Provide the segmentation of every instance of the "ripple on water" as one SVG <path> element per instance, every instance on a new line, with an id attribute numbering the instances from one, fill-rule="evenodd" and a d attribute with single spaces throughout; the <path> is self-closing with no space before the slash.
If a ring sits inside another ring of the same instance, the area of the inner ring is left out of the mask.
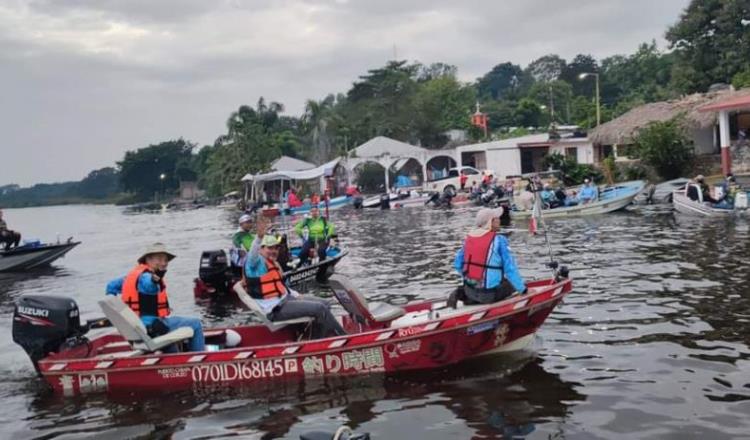
<path id="1" fill-rule="evenodd" d="M 647 207 L 607 216 L 548 221 L 550 244 L 555 257 L 570 267 L 575 291 L 551 314 L 532 350 L 509 358 L 484 358 L 448 369 L 386 378 L 381 376 L 276 384 L 251 389 L 235 388 L 128 400 L 97 396 L 63 400 L 49 395 L 37 379 L 23 352 L 10 340 L 10 319 L 0 320 L 0 397 L 5 405 L 0 420 L 1 438 L 136 438 L 140 437 L 205 438 L 297 438 L 302 431 L 331 429 L 343 423 L 373 434 L 374 438 L 712 438 L 740 438 L 750 433 L 750 348 L 750 274 L 744 261 L 750 246 L 750 230 L 746 222 L 709 221 L 675 216 L 668 209 Z M 141 249 L 156 238 L 166 243 L 178 253 L 167 276 L 176 313 L 200 316 L 208 323 L 243 323 L 248 315 L 233 304 L 199 305 L 192 301 L 192 284 L 201 250 L 226 246 L 236 221 L 234 214 L 214 209 L 162 214 L 125 215 L 116 207 L 71 206 L 6 211 L 6 217 L 28 235 L 51 239 L 57 231 L 85 241 L 54 268 L 23 276 L 0 275 L 0 310 L 9 318 L 14 298 L 31 291 L 74 296 L 85 316 L 99 315 L 95 305 L 107 281 L 128 271 Z M 439 210 L 404 209 L 391 211 L 337 211 L 333 219 L 350 254 L 338 266 L 370 299 L 401 303 L 420 298 L 442 297 L 456 285 L 459 276 L 451 268 L 453 256 L 472 220 L 475 209 Z M 543 237 L 514 232 L 509 240 L 526 277 L 546 277 L 547 248 Z M 55 218 L 54 232 L 49 230 L 49 218 Z"/>

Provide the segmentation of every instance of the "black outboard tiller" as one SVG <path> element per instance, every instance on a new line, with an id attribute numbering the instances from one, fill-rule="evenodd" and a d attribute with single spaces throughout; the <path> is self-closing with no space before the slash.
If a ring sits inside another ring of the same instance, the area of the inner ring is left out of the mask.
<path id="1" fill-rule="evenodd" d="M 35 367 L 39 371 L 37 363 L 49 354 L 59 352 L 61 348 L 73 346 L 87 342 L 83 336 L 90 328 L 107 326 L 108 321 L 102 319 L 88 322 L 81 326 L 78 306 L 74 300 L 66 297 L 43 295 L 24 295 L 16 301 L 13 315 L 12 334 L 13 340 L 25 350 L 30 357 Z"/>
<path id="2" fill-rule="evenodd" d="M 380 209 L 384 210 L 389 209 L 391 208 L 390 203 L 390 194 L 386 193 L 380 196 Z"/>
<path id="3" fill-rule="evenodd" d="M 228 274 L 229 268 L 227 256 L 224 250 L 211 250 L 209 251 L 203 251 L 201 256 L 199 270 L 199 279 L 206 284 L 223 291 L 227 289 L 230 281 Z"/>

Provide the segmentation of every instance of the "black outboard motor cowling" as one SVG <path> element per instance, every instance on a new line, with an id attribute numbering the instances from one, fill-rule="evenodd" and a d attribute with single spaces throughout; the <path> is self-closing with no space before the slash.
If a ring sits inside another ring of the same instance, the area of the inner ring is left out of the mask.
<path id="1" fill-rule="evenodd" d="M 12 335 L 14 342 L 22 347 L 30 357 L 38 372 L 37 362 L 45 357 L 50 353 L 56 352 L 72 338 L 78 338 L 87 332 L 87 327 L 81 327 L 78 306 L 74 300 L 66 297 L 43 295 L 23 295 L 16 301 L 14 311 L 12 329 Z"/>
<path id="2" fill-rule="evenodd" d="M 201 256 L 199 270 L 199 279 L 205 283 L 215 287 L 220 287 L 227 282 L 228 261 L 226 253 L 224 250 L 212 250 L 208 251 L 203 251 Z"/>
<path id="3" fill-rule="evenodd" d="M 390 194 L 386 193 L 380 196 L 380 209 L 384 210 L 389 209 L 391 208 L 390 201 Z"/>

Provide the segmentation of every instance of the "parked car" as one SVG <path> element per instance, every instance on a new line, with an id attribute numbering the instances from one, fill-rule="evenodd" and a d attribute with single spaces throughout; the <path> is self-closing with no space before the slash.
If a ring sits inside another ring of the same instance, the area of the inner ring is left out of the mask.
<path id="1" fill-rule="evenodd" d="M 475 182 L 479 184 L 483 176 L 483 173 L 475 168 L 468 166 L 463 166 L 449 169 L 448 176 L 438 179 L 426 182 L 424 186 L 424 190 L 429 191 L 435 191 L 442 192 L 447 190 L 455 192 L 461 189 L 460 180 L 460 175 L 464 174 L 468 176 L 468 179 L 466 183 L 466 188 L 469 188 Z"/>

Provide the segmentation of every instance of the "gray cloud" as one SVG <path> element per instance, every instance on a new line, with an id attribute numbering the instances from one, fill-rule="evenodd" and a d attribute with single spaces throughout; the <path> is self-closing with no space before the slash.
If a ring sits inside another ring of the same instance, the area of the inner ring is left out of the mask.
<path id="1" fill-rule="evenodd" d="M 467 5 L 453 1 L 261 1 L 43 0 L 0 2 L 0 128 L 3 163 L 0 184 L 13 182 L 25 185 L 41 182 L 79 179 L 92 169 L 113 164 L 127 150 L 181 136 L 205 145 L 222 133 L 226 117 L 241 104 L 256 102 L 259 96 L 284 103 L 290 114 L 300 114 L 307 98 L 320 98 L 331 92 L 345 92 L 357 76 L 392 59 L 394 44 L 399 58 L 427 63 L 441 61 L 457 65 L 462 79 L 470 82 L 499 63 L 509 60 L 523 65 L 544 54 L 557 53 L 568 59 L 581 52 L 599 57 L 632 52 L 641 41 L 660 40 L 667 26 L 675 21 L 689 0 L 579 0 L 557 1 L 528 0 L 472 2 Z"/>

